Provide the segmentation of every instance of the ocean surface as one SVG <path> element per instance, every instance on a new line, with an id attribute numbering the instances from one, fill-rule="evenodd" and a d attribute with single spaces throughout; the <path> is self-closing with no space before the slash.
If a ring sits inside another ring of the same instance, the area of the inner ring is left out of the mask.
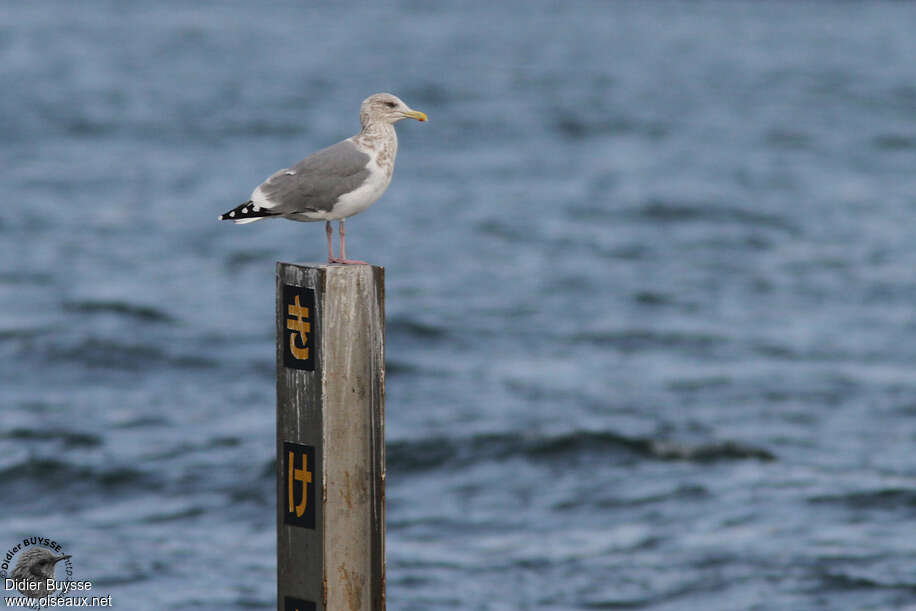
<path id="1" fill-rule="evenodd" d="M 348 222 L 349 254 L 387 268 L 388 601 L 391 609 L 897 610 L 916 607 L 916 4 L 904 2 L 497 2 L 425 3 L 82 2 L 60 1 L 0 4 L 0 515 L 0 553 L 29 535 L 55 539 L 72 555 L 74 573 L 123 610 L 275 609 L 274 426 L 274 262 L 324 260 L 323 225 L 274 221 L 238 226 L 215 221 L 272 172 L 358 131 L 358 103 L 374 91 L 391 91 L 430 116 L 429 123 L 399 123 L 400 153 L 392 186 L 375 206 Z"/>

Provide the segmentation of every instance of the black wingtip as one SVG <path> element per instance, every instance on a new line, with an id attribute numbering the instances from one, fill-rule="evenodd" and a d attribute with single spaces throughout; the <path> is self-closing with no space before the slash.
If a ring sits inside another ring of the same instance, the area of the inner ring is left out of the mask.
<path id="1" fill-rule="evenodd" d="M 218 218 L 218 220 L 240 221 L 250 219 L 258 219 L 277 215 L 278 214 L 267 209 L 255 205 L 249 200 L 222 214 Z"/>

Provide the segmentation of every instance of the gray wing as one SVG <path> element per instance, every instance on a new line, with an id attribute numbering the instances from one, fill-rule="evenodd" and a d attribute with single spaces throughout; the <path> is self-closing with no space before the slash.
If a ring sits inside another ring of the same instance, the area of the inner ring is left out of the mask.
<path id="1" fill-rule="evenodd" d="M 264 197 L 271 204 L 270 211 L 282 214 L 313 211 L 330 211 L 340 196 L 356 189 L 369 177 L 369 171 L 366 167 L 370 159 L 369 155 L 360 151 L 351 141 L 346 140 L 316 152 L 296 164 L 291 168 L 278 171 L 259 187 Z"/>

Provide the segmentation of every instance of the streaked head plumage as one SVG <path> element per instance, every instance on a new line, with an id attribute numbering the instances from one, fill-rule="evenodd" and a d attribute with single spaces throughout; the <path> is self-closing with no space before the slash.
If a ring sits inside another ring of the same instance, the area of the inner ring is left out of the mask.
<path id="1" fill-rule="evenodd" d="M 412 118 L 422 122 L 427 121 L 425 113 L 412 109 L 398 97 L 389 93 L 377 93 L 370 96 L 363 101 L 360 110 L 360 119 L 363 126 L 373 123 L 383 122 L 392 124 L 406 118 Z"/>

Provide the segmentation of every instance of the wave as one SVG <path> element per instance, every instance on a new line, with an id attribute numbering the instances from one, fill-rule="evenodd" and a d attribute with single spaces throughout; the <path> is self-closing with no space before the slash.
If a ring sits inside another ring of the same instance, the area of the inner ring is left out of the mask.
<path id="1" fill-rule="evenodd" d="M 409 339 L 426 341 L 431 340 L 441 339 L 447 336 L 448 332 L 444 327 L 422 322 L 415 319 L 402 316 L 393 316 L 386 323 L 386 335 L 391 339 Z"/>
<path id="2" fill-rule="evenodd" d="M 72 346 L 49 350 L 48 359 L 55 361 L 77 362 L 88 367 L 136 371 L 154 366 L 201 369 L 214 367 L 218 364 L 211 358 L 187 354 L 171 354 L 155 346 L 147 344 L 132 344 L 115 341 L 108 339 L 88 338 Z"/>
<path id="3" fill-rule="evenodd" d="M 70 462 L 47 457 L 31 456 L 23 461 L 5 466 L 0 472 L 0 480 L 11 486 L 17 484 L 21 485 L 34 484 L 45 490 L 63 491 L 68 489 L 88 487 L 100 487 L 106 489 L 134 489 L 145 491 L 157 489 L 161 487 L 149 473 L 130 467 L 107 464 L 99 465 L 80 465 Z"/>
<path id="4" fill-rule="evenodd" d="M 797 233 L 796 227 L 780 216 L 747 210 L 739 207 L 705 202 L 673 202 L 650 198 L 648 201 L 627 211 L 628 216 L 652 222 L 677 223 L 698 222 L 721 223 L 733 223 L 780 229 L 793 233 Z"/>
<path id="5" fill-rule="evenodd" d="M 103 444 L 103 439 L 98 435 L 92 433 L 77 431 L 72 431 L 57 429 L 43 430 L 27 428 L 15 428 L 1 435 L 2 438 L 14 440 L 43 441 L 61 441 L 66 447 L 96 447 Z"/>
<path id="6" fill-rule="evenodd" d="M 89 314 L 113 314 L 139 321 L 152 322 L 175 322 L 174 318 L 166 312 L 153 306 L 132 304 L 124 301 L 105 301 L 84 300 L 64 303 L 64 309 L 69 312 Z"/>
<path id="7" fill-rule="evenodd" d="M 0 284 L 25 285 L 31 285 L 42 286 L 54 283 L 54 278 L 52 274 L 32 271 L 0 271 Z"/>
<path id="8" fill-rule="evenodd" d="M 52 331 L 51 327 L 33 327 L 29 328 L 21 327 L 19 328 L 14 328 L 0 329 L 0 341 L 9 340 L 29 340 L 35 338 Z"/>
<path id="9" fill-rule="evenodd" d="M 395 471 L 419 471 L 437 469 L 451 464 L 485 460 L 496 461 L 520 457 L 535 461 L 555 461 L 572 460 L 589 456 L 614 454 L 634 456 L 655 460 L 710 462 L 726 460 L 751 460 L 772 461 L 777 457 L 768 450 L 734 441 L 717 441 L 694 444 L 672 440 L 623 435 L 607 431 L 576 431 L 552 436 L 529 436 L 512 433 L 491 433 L 462 438 L 437 437 L 418 441 L 406 440 L 387 443 L 387 467 Z"/>
<path id="10" fill-rule="evenodd" d="M 916 489 L 910 488 L 898 488 L 884 488 L 873 490 L 857 491 L 835 494 L 818 495 L 809 498 L 808 502 L 814 504 L 830 504 L 846 506 L 851 509 L 878 509 L 895 510 L 906 509 L 911 511 L 916 510 Z"/>
<path id="11" fill-rule="evenodd" d="M 552 122 L 552 127 L 555 133 L 568 140 L 577 141 L 589 138 L 604 137 L 611 135 L 631 135 L 640 136 L 653 141 L 661 140 L 667 137 L 671 131 L 671 126 L 661 121 L 645 120 L 633 117 L 627 117 L 619 116 L 612 119 L 602 116 L 589 119 L 567 113 Z"/>
<path id="12" fill-rule="evenodd" d="M 912 590 L 916 589 L 916 582 L 908 581 L 885 580 L 862 575 L 855 575 L 840 571 L 823 571 L 819 576 L 824 588 L 828 590 L 876 590 L 895 589 Z"/>
<path id="13" fill-rule="evenodd" d="M 622 351 L 629 352 L 656 349 L 681 348 L 692 351 L 707 351 L 723 348 L 729 344 L 729 339 L 723 336 L 708 333 L 671 330 L 634 329 L 625 329 L 621 330 L 595 331 L 578 332 L 570 338 L 574 343 L 592 344 L 601 347 L 615 348 Z"/>
<path id="14" fill-rule="evenodd" d="M 887 133 L 877 136 L 872 139 L 873 147 L 879 150 L 890 151 L 907 151 L 916 149 L 916 135 L 894 134 Z"/>

